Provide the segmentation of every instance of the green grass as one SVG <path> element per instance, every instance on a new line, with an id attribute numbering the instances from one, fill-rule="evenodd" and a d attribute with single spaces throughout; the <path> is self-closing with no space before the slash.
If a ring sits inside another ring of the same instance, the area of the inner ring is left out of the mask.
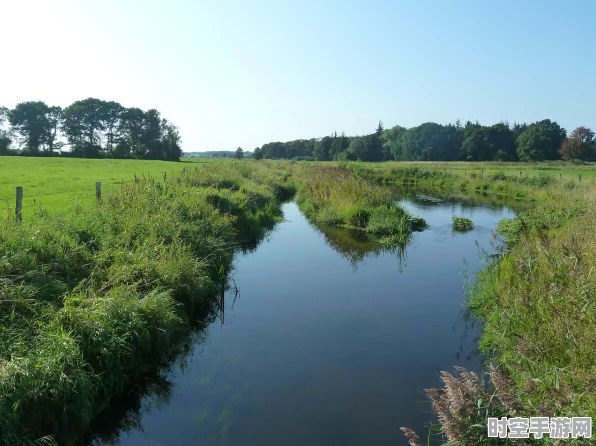
<path id="1" fill-rule="evenodd" d="M 413 216 L 395 203 L 395 199 L 390 190 L 375 183 L 374 176 L 368 170 L 359 168 L 361 164 L 355 164 L 356 169 L 340 166 L 314 166 L 304 165 L 303 169 L 296 174 L 298 186 L 297 201 L 300 208 L 312 222 L 341 226 L 350 229 L 355 229 L 373 234 L 387 236 L 383 242 L 394 244 L 406 244 L 410 239 L 412 231 L 425 229 L 426 224 L 423 219 Z"/>
<path id="2" fill-rule="evenodd" d="M 16 186 L 24 187 L 23 211 L 24 215 L 31 215 L 38 204 L 47 209 L 60 209 L 72 206 L 73 200 L 88 202 L 95 200 L 95 183 L 99 180 L 102 184 L 102 193 L 106 194 L 120 189 L 122 183 L 131 183 L 135 175 L 140 179 L 152 177 L 162 180 L 164 171 L 168 177 L 177 174 L 183 169 L 192 170 L 202 167 L 202 163 L 131 160 L 25 157 L 0 157 L 0 206 L 14 208 Z"/>
<path id="3" fill-rule="evenodd" d="M 40 207 L 20 224 L 16 224 L 12 213 L 0 220 L 0 420 L 0 438 L 10 445 L 17 438 L 34 440 L 48 434 L 55 435 L 61 444 L 72 444 L 107 400 L 125 391 L 138 377 L 154 368 L 173 354 L 193 315 L 212 307 L 236 248 L 240 243 L 257 239 L 280 218 L 280 201 L 294 192 L 286 172 L 275 164 L 217 163 L 204 170 L 168 177 L 167 181 L 152 179 L 127 184 L 112 193 L 105 194 L 101 203 L 76 203 L 57 212 Z"/>
<path id="4" fill-rule="evenodd" d="M 596 260 L 594 191 L 584 188 L 581 192 L 553 191 L 549 201 L 521 214 L 515 219 L 501 222 L 498 228 L 510 250 L 499 262 L 494 262 L 480 273 L 476 285 L 471 289 L 470 308 L 484 323 L 484 333 L 479 346 L 506 374 L 510 382 L 501 391 L 509 405 L 518 405 L 518 412 L 527 413 L 555 414 L 562 416 L 592 416 L 596 411 L 596 356 L 593 349 L 596 344 L 596 307 L 593 296 L 596 292 L 596 284 L 592 278 L 594 264 Z"/>

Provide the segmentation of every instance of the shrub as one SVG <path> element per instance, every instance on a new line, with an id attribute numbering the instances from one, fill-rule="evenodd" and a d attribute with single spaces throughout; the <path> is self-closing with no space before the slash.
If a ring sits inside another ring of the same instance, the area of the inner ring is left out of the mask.
<path id="1" fill-rule="evenodd" d="M 464 232 L 471 230 L 474 228 L 473 222 L 472 221 L 468 219 L 463 217 L 453 216 L 452 218 L 452 222 L 453 230 L 457 231 Z"/>

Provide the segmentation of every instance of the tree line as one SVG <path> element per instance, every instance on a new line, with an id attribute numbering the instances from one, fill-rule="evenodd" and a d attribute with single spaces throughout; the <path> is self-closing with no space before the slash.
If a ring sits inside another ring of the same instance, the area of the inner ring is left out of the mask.
<path id="1" fill-rule="evenodd" d="M 381 121 L 373 134 L 361 136 L 349 137 L 342 133 L 318 138 L 268 143 L 254 150 L 253 158 L 321 160 L 404 161 L 514 161 L 575 160 L 596 161 L 596 142 L 593 131 L 586 127 L 578 127 L 567 137 L 567 131 L 554 121 L 547 119 L 528 124 L 510 124 L 503 122 L 488 126 L 468 121 L 463 126 L 459 120 L 454 124 L 443 125 L 429 122 L 407 129 L 398 125 L 385 130 Z"/>
<path id="2" fill-rule="evenodd" d="M 0 155 L 53 156 L 57 155 L 90 158 L 128 158 L 170 160 L 178 160 L 182 154 L 180 134 L 176 126 L 162 117 L 156 109 L 145 111 L 138 108 L 127 108 L 115 101 L 104 101 L 93 97 L 75 102 L 63 109 L 57 106 L 48 106 L 45 102 L 39 101 L 21 102 L 12 109 L 0 107 Z M 67 146 L 70 151 L 62 151 Z"/>

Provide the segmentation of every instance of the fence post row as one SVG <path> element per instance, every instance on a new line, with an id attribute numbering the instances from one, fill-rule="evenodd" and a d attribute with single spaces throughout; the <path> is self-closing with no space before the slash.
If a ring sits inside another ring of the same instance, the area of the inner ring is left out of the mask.
<path id="1" fill-rule="evenodd" d="M 22 221 L 22 207 L 23 191 L 23 187 L 16 187 L 16 222 L 18 223 Z"/>

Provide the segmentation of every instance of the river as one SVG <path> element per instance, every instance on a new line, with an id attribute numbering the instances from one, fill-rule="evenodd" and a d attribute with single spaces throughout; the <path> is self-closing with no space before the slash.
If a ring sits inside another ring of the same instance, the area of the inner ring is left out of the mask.
<path id="1" fill-rule="evenodd" d="M 421 437 L 427 433 L 426 424 L 435 419 L 423 389 L 440 386 L 439 370 L 452 370 L 455 364 L 480 372 L 482 359 L 477 352 L 478 328 L 469 327 L 462 315 L 466 286 L 483 264 L 481 249 L 490 250 L 491 233 L 499 220 L 516 216 L 513 210 L 505 205 L 467 203 L 458 199 L 441 200 L 411 194 L 401 198 L 400 204 L 425 219 L 431 227 L 415 235 L 405 250 L 387 250 L 359 234 L 336 228 L 318 228 L 310 224 L 292 201 L 283 205 L 285 222 L 280 223 L 256 249 L 236 256 L 230 289 L 225 294 L 225 313 L 193 337 L 189 350 L 161 374 L 160 380 L 139 390 L 99 418 L 85 444 L 134 446 L 183 445 L 304 446 L 408 445 L 399 428 L 404 425 L 417 431 Z M 468 233 L 454 233 L 450 225 L 453 214 L 470 218 L 476 227 Z"/>

